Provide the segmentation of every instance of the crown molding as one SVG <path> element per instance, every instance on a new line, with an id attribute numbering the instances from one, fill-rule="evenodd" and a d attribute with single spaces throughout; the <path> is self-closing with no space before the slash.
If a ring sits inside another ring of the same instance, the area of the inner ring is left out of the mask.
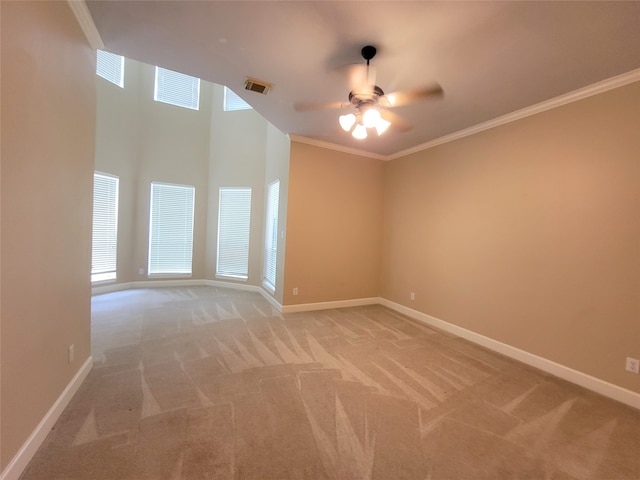
<path id="1" fill-rule="evenodd" d="M 513 112 L 453 133 L 387 156 L 384 160 L 392 160 L 447 143 L 534 115 L 596 95 L 636 82 L 640 80 L 640 68 L 625 73 L 596 83 Z"/>
<path id="2" fill-rule="evenodd" d="M 636 82 L 640 81 L 640 68 L 639 68 L 553 98 L 490 120 L 456 132 L 443 136 L 408 149 L 402 150 L 393 154 L 385 155 L 377 154 L 293 134 L 289 135 L 291 140 L 328 149 L 386 161 L 392 160 L 425 150 L 469 136 L 534 115 L 568 104 Z"/>
<path id="3" fill-rule="evenodd" d="M 294 134 L 289 134 L 290 140 L 300 143 L 319 147 L 344 153 L 366 157 L 378 160 L 388 160 L 387 156 L 349 147 L 315 139 Z"/>
<path id="4" fill-rule="evenodd" d="M 104 49 L 104 44 L 94 22 L 85 0 L 67 0 L 67 2 L 75 16 L 77 21 L 86 37 L 91 47 L 95 50 L 100 49 Z"/>

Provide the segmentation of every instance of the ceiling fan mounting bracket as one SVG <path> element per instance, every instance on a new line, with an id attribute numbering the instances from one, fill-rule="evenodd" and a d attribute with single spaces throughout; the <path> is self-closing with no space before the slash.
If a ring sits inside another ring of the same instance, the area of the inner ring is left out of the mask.
<path id="1" fill-rule="evenodd" d="M 375 57 L 377 50 L 374 46 L 369 45 L 362 47 L 361 53 L 362 57 L 366 60 L 368 65 L 371 59 Z"/>

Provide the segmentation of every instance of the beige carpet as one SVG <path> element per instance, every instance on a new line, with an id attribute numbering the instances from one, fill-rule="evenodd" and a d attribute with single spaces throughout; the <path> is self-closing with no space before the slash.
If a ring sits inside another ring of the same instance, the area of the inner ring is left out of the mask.
<path id="1" fill-rule="evenodd" d="M 93 351 L 95 367 L 21 478 L 26 479 L 368 479 L 497 480 L 640 479 L 640 412 L 534 370 L 449 335 L 422 326 L 383 307 L 374 306 L 281 315 L 258 294 L 225 289 L 200 287 L 135 290 L 98 296 L 93 298 Z"/>

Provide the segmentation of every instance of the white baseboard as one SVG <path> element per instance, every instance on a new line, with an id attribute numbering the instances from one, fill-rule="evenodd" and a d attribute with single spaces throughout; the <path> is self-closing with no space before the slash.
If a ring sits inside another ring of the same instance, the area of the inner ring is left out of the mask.
<path id="1" fill-rule="evenodd" d="M 335 301 L 314 303 L 302 304 L 286 305 L 282 306 L 282 313 L 289 313 L 309 311 L 330 309 L 379 304 L 382 300 L 378 297 L 372 297 L 368 298 Z"/>
<path id="2" fill-rule="evenodd" d="M 175 280 L 173 281 L 157 281 L 135 282 L 102 286 L 93 288 L 93 294 L 104 293 L 132 288 L 146 288 L 150 287 L 202 285 L 240 289 L 258 292 L 278 310 L 283 313 L 290 313 L 367 305 L 380 304 L 422 323 L 443 330 L 555 376 L 640 410 L 640 394 L 618 386 L 555 362 L 450 323 L 381 297 L 375 297 L 336 301 L 291 305 L 282 305 L 268 292 L 261 287 L 236 283 L 207 280 Z M 5 480 L 3 476 L 0 480 Z"/>
<path id="3" fill-rule="evenodd" d="M 631 391 L 539 356 L 455 325 L 381 297 L 380 304 L 422 323 L 453 334 L 494 351 L 575 384 L 640 410 L 640 394 Z"/>
<path id="4" fill-rule="evenodd" d="M 283 307 L 270 293 L 260 286 L 252 285 L 242 283 L 204 279 L 176 279 L 174 280 L 150 281 L 138 281 L 97 286 L 92 288 L 92 295 L 97 295 L 132 289 L 143 288 L 177 287 L 194 286 L 204 286 L 228 288 L 259 293 L 276 308 L 279 312 L 283 312 Z"/>
<path id="5" fill-rule="evenodd" d="M 203 285 L 212 286 L 212 287 L 231 288 L 246 291 L 250 291 L 259 293 L 275 308 L 280 312 L 284 311 L 283 310 L 283 306 L 266 290 L 262 286 L 250 285 L 239 283 L 221 281 L 213 280 L 204 280 Z"/>
<path id="6" fill-rule="evenodd" d="M 262 287 L 259 287 L 259 293 L 273 306 L 280 312 L 283 312 L 283 305 L 279 303 L 275 297 L 273 297 L 271 293 L 266 290 Z"/>
<path id="7" fill-rule="evenodd" d="M 228 288 L 245 291 L 260 292 L 260 287 L 253 285 L 249 285 L 245 283 L 240 283 L 228 281 L 212 280 L 205 279 L 200 281 L 200 284 L 213 287 Z"/>
<path id="8" fill-rule="evenodd" d="M 0 480 L 17 480 L 20 476 L 45 439 L 60 416 L 73 397 L 84 380 L 91 370 L 93 365 L 93 360 L 90 355 L 55 402 L 16 454 L 0 476 Z"/>
<path id="9" fill-rule="evenodd" d="M 200 279 L 171 279 L 167 280 L 155 280 L 137 281 L 121 283 L 116 283 L 92 287 L 92 295 L 96 295 L 132 289 L 143 288 L 179 287 L 190 286 L 196 286 L 205 285 L 205 282 L 211 282 L 211 281 Z M 237 284 L 225 284 L 225 286 L 234 286 Z"/>

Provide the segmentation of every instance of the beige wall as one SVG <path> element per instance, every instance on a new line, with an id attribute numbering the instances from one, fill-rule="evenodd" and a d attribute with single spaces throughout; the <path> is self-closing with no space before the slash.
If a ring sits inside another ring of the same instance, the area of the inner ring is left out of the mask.
<path id="1" fill-rule="evenodd" d="M 384 166 L 384 225 L 382 294 L 385 298 L 639 393 L 640 377 L 624 371 L 625 356 L 640 357 L 640 82 L 390 162 Z M 409 301 L 410 290 L 416 293 L 415 301 Z"/>
<path id="2" fill-rule="evenodd" d="M 333 151 L 292 141 L 291 147 L 287 223 L 287 243 L 285 265 L 284 304 L 288 305 L 374 297 L 379 296 L 382 210 L 382 162 L 350 154 Z M 292 291 L 295 286 L 299 289 L 299 296 L 293 296 Z"/>
<path id="3" fill-rule="evenodd" d="M 66 2 L 1 2 L 2 119 L 1 254 L 1 436 L 1 468 L 5 468 L 90 354 L 90 264 L 92 185 L 95 121 L 95 52 L 89 47 Z M 75 344 L 75 360 L 69 364 L 67 360 L 68 347 Z"/>

